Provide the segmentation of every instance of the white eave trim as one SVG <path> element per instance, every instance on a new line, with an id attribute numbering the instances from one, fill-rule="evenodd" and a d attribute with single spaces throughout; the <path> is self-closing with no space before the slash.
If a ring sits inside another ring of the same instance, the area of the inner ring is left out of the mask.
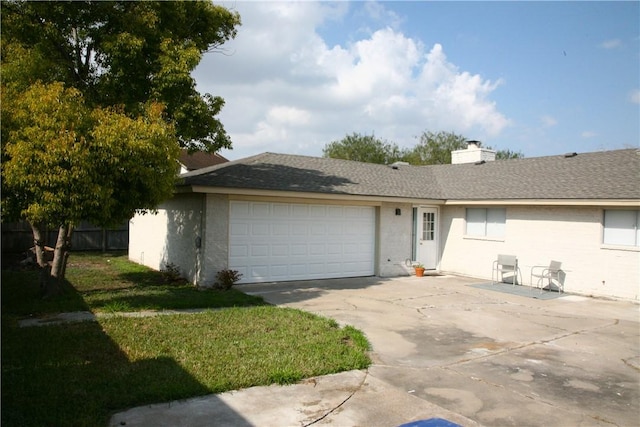
<path id="1" fill-rule="evenodd" d="M 486 205 L 491 206 L 495 205 L 506 206 L 595 206 L 618 207 L 640 207 L 640 200 L 636 199 L 515 199 L 504 199 L 502 200 L 446 200 L 443 205 L 450 206 L 470 206 Z"/>
<path id="2" fill-rule="evenodd" d="M 417 205 L 473 206 L 590 206 L 613 207 L 631 207 L 640 208 L 640 199 L 503 199 L 481 200 L 458 200 L 426 199 L 399 197 L 359 195 L 287 191 L 221 187 L 197 186 L 180 186 L 176 188 L 176 193 L 197 193 L 222 194 L 231 196 L 288 198 L 297 199 L 331 200 L 368 202 L 374 206 L 383 202 L 396 203 L 409 203 Z"/>
<path id="3" fill-rule="evenodd" d="M 377 196 L 355 195 L 347 194 L 325 193 L 303 192 L 272 190 L 264 190 L 237 188 L 198 186 L 183 186 L 176 189 L 176 193 L 196 193 L 223 194 L 231 196 L 256 197 L 263 197 L 322 200 L 338 200 L 348 202 L 353 201 L 368 202 L 372 205 L 378 205 L 383 202 L 396 203 L 426 204 L 433 205 L 441 205 L 446 201 L 439 199 L 422 199 L 402 197 Z"/>

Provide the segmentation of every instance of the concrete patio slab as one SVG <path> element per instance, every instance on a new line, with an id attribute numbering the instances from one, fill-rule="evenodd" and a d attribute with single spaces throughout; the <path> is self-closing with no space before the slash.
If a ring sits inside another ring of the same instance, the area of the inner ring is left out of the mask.
<path id="1" fill-rule="evenodd" d="M 640 417 L 640 306 L 632 303 L 573 296 L 544 300 L 471 287 L 483 281 L 453 276 L 389 278 L 366 278 L 242 285 L 237 289 L 263 297 L 270 303 L 309 311 L 361 329 L 371 342 L 373 364 L 366 372 L 356 371 L 318 378 L 288 387 L 260 387 L 187 401 L 133 409 L 114 416 L 110 425 L 215 425 L 218 419 L 221 425 L 285 426 L 290 425 L 395 426 L 412 421 L 438 417 L 466 426 L 537 426 L 560 425 L 585 426 L 636 426 Z"/>
<path id="2" fill-rule="evenodd" d="M 263 295 L 270 303 L 299 308 L 330 317 L 363 330 L 372 344 L 375 363 L 369 370 L 370 376 L 485 425 L 515 426 L 534 425 L 637 425 L 640 418 L 640 374 L 636 361 L 640 353 L 639 305 L 633 303 L 573 296 L 544 300 L 535 298 L 536 290 L 532 290 L 531 297 L 479 289 L 470 285 L 483 282 L 475 279 L 452 276 L 383 279 L 375 278 L 242 286 L 243 291 Z"/>

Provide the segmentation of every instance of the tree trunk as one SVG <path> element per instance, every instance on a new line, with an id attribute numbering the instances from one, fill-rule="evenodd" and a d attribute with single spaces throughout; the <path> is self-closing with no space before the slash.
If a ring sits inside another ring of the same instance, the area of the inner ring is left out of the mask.
<path id="1" fill-rule="evenodd" d="M 72 247 L 71 238 L 74 228 L 72 225 L 68 225 L 66 231 L 66 239 L 65 237 L 66 250 L 64 251 L 62 263 L 60 277 L 61 275 L 61 280 L 64 280 L 66 276 L 66 270 L 70 253 L 71 247 Z"/>
<path id="2" fill-rule="evenodd" d="M 52 264 L 51 275 L 54 278 L 59 282 L 65 279 L 66 266 L 71 246 L 71 237 L 73 230 L 73 226 L 69 224 L 64 224 L 59 227 L 56 245 L 54 251 L 54 256 Z"/>
<path id="3" fill-rule="evenodd" d="M 61 293 L 63 289 L 62 284 L 65 277 L 67 263 L 71 246 L 71 237 L 73 230 L 73 226 L 66 224 L 61 225 L 58 231 L 57 241 L 54 249 L 52 262 L 48 262 L 44 241 L 44 226 L 41 224 L 31 224 L 30 222 L 34 238 L 34 249 L 37 264 L 40 270 L 40 286 L 44 297 L 50 297 Z"/>
<path id="4" fill-rule="evenodd" d="M 37 224 L 29 222 L 30 226 L 31 226 L 34 240 L 34 244 L 33 251 L 36 257 L 36 262 L 40 270 L 39 281 L 40 288 L 43 293 L 49 288 L 50 276 L 50 267 L 48 262 L 45 258 L 44 225 L 40 223 Z"/>
<path id="5" fill-rule="evenodd" d="M 44 232 L 42 224 L 36 224 L 29 222 L 31 227 L 34 241 L 34 246 L 33 251 L 36 257 L 36 262 L 39 267 L 44 267 L 46 264 L 44 253 L 44 249 L 45 245 L 43 236 Z"/>

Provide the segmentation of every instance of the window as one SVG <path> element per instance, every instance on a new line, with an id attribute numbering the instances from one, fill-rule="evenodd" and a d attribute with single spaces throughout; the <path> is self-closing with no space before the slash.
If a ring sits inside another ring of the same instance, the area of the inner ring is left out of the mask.
<path id="1" fill-rule="evenodd" d="M 435 212 L 424 212 L 423 215 L 422 240 L 426 240 L 430 241 L 435 240 Z"/>
<path id="2" fill-rule="evenodd" d="M 640 246 L 640 211 L 630 210 L 605 210 L 604 215 L 604 227 L 603 244 L 630 246 Z"/>
<path id="3" fill-rule="evenodd" d="M 504 237 L 505 233 L 506 213 L 506 208 L 467 208 L 466 213 L 466 235 L 472 236 L 495 237 L 493 238 Z"/>

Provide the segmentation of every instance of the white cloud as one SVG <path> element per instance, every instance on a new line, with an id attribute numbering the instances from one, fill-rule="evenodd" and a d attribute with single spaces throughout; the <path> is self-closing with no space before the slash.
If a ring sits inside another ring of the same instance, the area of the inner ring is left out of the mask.
<path id="1" fill-rule="evenodd" d="M 619 47 L 623 44 L 622 43 L 620 39 L 611 39 L 603 41 L 599 45 L 599 47 L 606 49 L 614 49 Z"/>
<path id="2" fill-rule="evenodd" d="M 630 94 L 629 98 L 631 102 L 636 104 L 640 104 L 640 89 L 634 89 Z"/>
<path id="3" fill-rule="evenodd" d="M 540 119 L 544 127 L 551 127 L 556 126 L 558 122 L 557 121 L 554 117 L 547 115 L 545 115 L 540 118 Z"/>
<path id="4" fill-rule="evenodd" d="M 342 19 L 346 10 L 343 3 L 274 2 L 240 3 L 235 4 L 243 20 L 236 39 L 224 46 L 232 55 L 207 54 L 194 74 L 200 91 L 222 96 L 227 102 L 220 117 L 233 141 L 234 151 L 222 153 L 232 159 L 268 151 L 320 155 L 324 145 L 352 132 L 371 133 L 404 146 L 414 145 L 416 136 L 425 130 L 440 131 L 453 131 L 475 139 L 498 135 L 510 123 L 491 99 L 492 93 L 502 84 L 502 80 L 491 81 L 481 75 L 461 70 L 447 59 L 443 45 L 435 44 L 427 51 L 422 41 L 408 37 L 391 26 L 380 28 L 356 40 L 329 46 L 320 36 L 318 30 L 324 23 Z M 377 3 L 366 5 L 368 13 L 385 14 L 384 7 Z"/>
<path id="5" fill-rule="evenodd" d="M 381 3 L 374 1 L 367 1 L 364 5 L 365 10 L 371 19 L 378 23 L 384 23 L 385 26 L 389 26 L 395 29 L 399 28 L 402 23 L 404 19 L 394 12 L 385 8 Z"/>
<path id="6" fill-rule="evenodd" d="M 586 139 L 593 138 L 597 136 L 597 133 L 596 133 L 592 131 L 584 131 L 581 133 L 581 137 Z"/>

